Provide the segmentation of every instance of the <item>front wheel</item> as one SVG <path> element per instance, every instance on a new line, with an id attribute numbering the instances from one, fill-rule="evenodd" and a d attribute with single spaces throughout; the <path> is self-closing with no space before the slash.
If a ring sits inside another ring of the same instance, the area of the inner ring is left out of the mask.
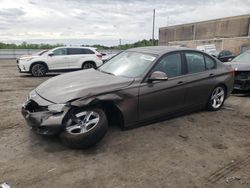
<path id="1" fill-rule="evenodd" d="M 34 65 L 31 67 L 31 74 L 35 77 L 40 77 L 45 76 L 47 72 L 47 68 L 44 64 L 38 63 Z"/>
<path id="2" fill-rule="evenodd" d="M 105 135 L 108 129 L 108 124 L 105 112 L 102 109 L 98 108 L 87 108 L 83 109 L 78 109 L 68 115 L 67 119 L 65 123 L 65 129 L 61 134 L 60 136 L 63 142 L 68 146 L 75 149 L 84 149 L 94 145 L 98 143 Z"/>
<path id="3" fill-rule="evenodd" d="M 208 102 L 207 106 L 208 110 L 212 111 L 216 111 L 220 109 L 223 105 L 225 100 L 226 92 L 224 87 L 222 86 L 218 86 L 213 89 L 215 90 L 213 90 Z"/>

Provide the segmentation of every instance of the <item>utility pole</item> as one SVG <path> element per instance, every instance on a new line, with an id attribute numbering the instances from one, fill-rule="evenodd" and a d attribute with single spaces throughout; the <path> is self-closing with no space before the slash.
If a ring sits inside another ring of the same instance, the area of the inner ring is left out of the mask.
<path id="1" fill-rule="evenodd" d="M 155 8 L 153 11 L 153 24 L 152 37 L 152 44 L 154 47 L 154 37 L 155 23 Z"/>

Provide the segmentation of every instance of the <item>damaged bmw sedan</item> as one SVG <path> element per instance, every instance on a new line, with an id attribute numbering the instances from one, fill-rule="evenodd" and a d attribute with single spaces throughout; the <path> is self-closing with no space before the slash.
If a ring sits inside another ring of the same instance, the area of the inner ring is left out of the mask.
<path id="1" fill-rule="evenodd" d="M 234 73 L 230 67 L 223 64 L 214 58 L 202 52 L 185 48 L 163 47 L 152 47 L 136 48 L 127 50 L 114 57 L 96 70 L 92 69 L 79 71 L 65 74 L 47 80 L 30 93 L 27 100 L 23 105 L 22 109 L 22 113 L 28 125 L 32 127 L 38 134 L 49 135 L 60 134 L 62 141 L 69 146 L 73 148 L 86 148 L 95 144 L 103 138 L 108 129 L 108 125 L 117 124 L 124 128 L 131 128 L 136 126 L 181 113 L 205 108 L 212 111 L 219 110 L 233 89 L 233 77 Z"/>

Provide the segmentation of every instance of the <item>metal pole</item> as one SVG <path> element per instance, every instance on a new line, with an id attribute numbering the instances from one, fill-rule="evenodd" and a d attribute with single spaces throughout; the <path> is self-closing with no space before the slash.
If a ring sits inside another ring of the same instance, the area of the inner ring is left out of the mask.
<path id="1" fill-rule="evenodd" d="M 196 24 L 194 24 L 193 27 L 193 40 L 196 40 Z"/>
<path id="2" fill-rule="evenodd" d="M 248 36 L 250 36 L 250 23 L 249 25 L 248 32 Z"/>
<path id="3" fill-rule="evenodd" d="M 155 22 L 155 8 L 153 11 L 153 25 L 152 38 L 152 43 L 154 47 L 154 36 Z"/>

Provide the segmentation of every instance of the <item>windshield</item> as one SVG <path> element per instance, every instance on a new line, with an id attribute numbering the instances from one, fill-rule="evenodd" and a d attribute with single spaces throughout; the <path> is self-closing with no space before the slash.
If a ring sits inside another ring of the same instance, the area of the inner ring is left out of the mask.
<path id="1" fill-rule="evenodd" d="M 36 55 L 40 56 L 44 54 L 44 53 L 48 51 L 49 50 L 44 50 L 40 51 L 36 53 L 32 54 L 34 55 L 38 56 Z"/>
<path id="2" fill-rule="evenodd" d="M 149 67 L 156 58 L 155 56 L 142 53 L 125 51 L 116 56 L 111 59 L 105 64 L 101 66 L 98 70 L 102 71 L 103 72 L 119 76 L 130 77 L 134 78 L 142 76 L 142 75 Z"/>
<path id="3" fill-rule="evenodd" d="M 247 51 L 243 53 L 232 60 L 232 62 L 248 63 L 250 63 L 250 51 Z"/>
<path id="4" fill-rule="evenodd" d="M 212 51 L 208 51 L 208 54 L 215 56 L 218 56 L 219 52 L 215 50 L 210 50 Z"/>

